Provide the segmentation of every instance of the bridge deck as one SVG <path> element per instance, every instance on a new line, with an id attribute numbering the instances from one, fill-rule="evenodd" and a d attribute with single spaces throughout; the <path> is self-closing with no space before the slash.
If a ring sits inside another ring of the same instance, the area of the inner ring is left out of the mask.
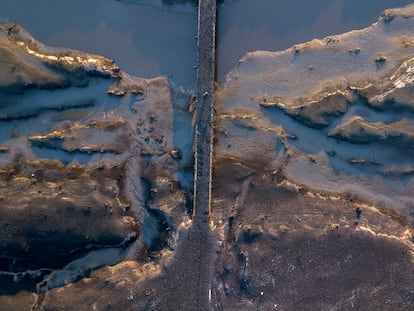
<path id="1" fill-rule="evenodd" d="M 217 0 L 199 0 L 198 25 L 197 60 L 197 93 L 196 116 L 195 155 L 195 170 L 194 193 L 194 214 L 195 218 L 208 216 L 211 211 L 212 152 L 212 143 L 213 133 L 212 129 L 213 115 L 215 67 L 216 1 Z"/>

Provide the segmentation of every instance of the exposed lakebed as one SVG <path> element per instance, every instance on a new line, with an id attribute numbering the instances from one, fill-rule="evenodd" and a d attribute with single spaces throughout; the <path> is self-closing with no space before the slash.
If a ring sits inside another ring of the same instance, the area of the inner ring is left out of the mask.
<path id="1" fill-rule="evenodd" d="M 159 74 L 170 75 L 168 70 L 136 72 L 107 57 L 116 57 L 100 50 L 91 55 L 89 48 L 75 47 L 83 52 L 44 45 L 18 24 L 2 23 L 0 29 L 0 78 L 0 272 L 1 304 L 8 310 L 193 310 L 199 297 L 186 296 L 188 286 L 197 286 L 200 268 L 210 270 L 211 258 L 215 258 L 211 291 L 199 295 L 208 295 L 214 310 L 299 310 L 303 309 L 328 310 L 362 309 L 411 310 L 414 304 L 413 231 L 413 174 L 412 153 L 414 112 L 412 99 L 414 40 L 412 35 L 414 10 L 413 6 L 384 12 L 375 24 L 366 29 L 302 43 L 299 35 L 291 48 L 278 52 L 255 51 L 242 57 L 217 90 L 214 151 L 213 213 L 210 217 L 215 247 L 198 235 L 192 236 L 193 134 L 194 96 L 167 77 L 152 77 Z M 93 1 L 85 1 L 82 21 L 73 38 L 80 37 L 89 29 L 87 14 L 97 14 L 91 21 L 116 18 L 115 8 L 126 8 L 133 13 L 144 1 L 124 0 L 92 5 Z M 194 1 L 180 1 L 180 6 L 171 6 L 165 1 L 154 1 L 144 15 L 154 17 L 150 12 L 192 15 Z M 340 1 L 320 2 L 309 8 L 311 15 L 335 5 L 348 5 Z M 76 1 L 66 4 L 66 10 L 47 17 L 64 16 L 80 4 Z M 224 2 L 224 7 L 243 6 L 245 2 Z"/>
<path id="2" fill-rule="evenodd" d="M 414 27 L 414 5 L 403 8 L 385 10 L 375 23 L 366 28 L 297 44 L 282 51 L 253 51 L 242 57 L 217 90 L 215 163 L 213 192 L 216 232 L 219 237 L 214 298 L 218 309 L 277 310 L 345 310 L 392 309 L 409 310 L 413 305 L 413 199 L 413 104 L 412 97 L 414 42 L 412 34 Z"/>
<path id="3" fill-rule="evenodd" d="M 145 262 L 152 253 L 173 247 L 178 226 L 189 217 L 191 203 L 193 158 L 192 153 L 191 94 L 176 86 L 165 77 L 146 79 L 131 76 L 124 72 L 109 58 L 62 48 L 44 46 L 16 23 L 1 23 L 0 28 L 2 62 L 0 139 L 2 148 L 0 178 L 1 187 L 0 202 L 2 217 L 1 266 L 0 279 L 3 295 L 9 295 L 24 290 L 41 295 L 49 290 L 82 279 L 99 267 L 116 264 L 124 260 L 140 258 Z"/>

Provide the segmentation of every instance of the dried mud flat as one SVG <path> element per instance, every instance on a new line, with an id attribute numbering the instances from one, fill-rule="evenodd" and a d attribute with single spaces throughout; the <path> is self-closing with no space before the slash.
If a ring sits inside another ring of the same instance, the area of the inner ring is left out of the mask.
<path id="1" fill-rule="evenodd" d="M 217 92 L 217 106 L 214 189 L 213 193 L 216 231 L 219 236 L 213 299 L 217 310 L 409 310 L 414 307 L 413 208 L 412 142 L 411 137 L 414 123 L 412 105 L 414 36 L 414 5 L 405 8 L 386 10 L 375 24 L 365 29 L 300 44 L 281 52 L 252 52 L 243 57 Z"/>
<path id="2" fill-rule="evenodd" d="M 192 210 L 193 159 L 192 150 L 192 94 L 171 86 L 167 78 L 143 79 L 130 76 L 124 72 L 110 59 L 67 49 L 50 48 L 37 41 L 17 24 L 4 23 L 0 25 L 1 54 L 0 113 L 0 210 L 1 218 L 0 277 L 0 302 L 6 310 L 79 310 L 104 309 L 126 310 L 136 304 L 135 291 L 141 289 L 141 283 L 152 279 L 162 272 L 161 266 L 169 261 L 176 246 L 178 233 L 186 230 Z M 144 287 L 142 297 L 149 292 Z"/>
<path id="3" fill-rule="evenodd" d="M 211 310 L 412 310 L 414 306 L 413 212 L 413 113 L 412 91 L 414 80 L 414 6 L 385 11 L 375 24 L 365 29 L 302 44 L 280 52 L 254 52 L 245 56 L 217 90 L 214 155 L 212 241 L 193 233 L 208 229 L 192 222 L 193 146 L 193 99 L 191 94 L 178 90 L 164 78 L 144 79 L 129 76 L 109 59 L 76 51 L 45 47 L 15 23 L 0 23 L 1 54 L 0 109 L 0 302 L 5 310 L 195 310 L 201 294 L 193 290 L 203 282 L 199 277 L 213 264 L 210 304 Z"/>

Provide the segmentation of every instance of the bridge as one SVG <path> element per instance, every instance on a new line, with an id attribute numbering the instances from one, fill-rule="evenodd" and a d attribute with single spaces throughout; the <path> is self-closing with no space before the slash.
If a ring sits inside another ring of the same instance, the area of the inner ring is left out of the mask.
<path id="1" fill-rule="evenodd" d="M 193 212 L 195 218 L 202 218 L 211 213 L 211 192 L 212 176 L 213 122 L 214 87 L 215 77 L 215 46 L 216 24 L 216 0 L 199 0 L 198 17 L 197 61 L 197 94 L 195 132 L 194 151 L 195 155 L 194 188 L 194 201 Z"/>
<path id="2" fill-rule="evenodd" d="M 195 125 L 194 154 L 195 159 L 194 178 L 193 223 L 189 230 L 181 234 L 179 243 L 172 264 L 165 270 L 163 286 L 155 289 L 160 310 L 206 311 L 212 309 L 212 286 L 215 258 L 215 246 L 210 226 L 212 174 L 214 85 L 215 81 L 215 45 L 217 0 L 199 0 L 198 15 L 197 64 L 197 99 L 195 113 Z"/>

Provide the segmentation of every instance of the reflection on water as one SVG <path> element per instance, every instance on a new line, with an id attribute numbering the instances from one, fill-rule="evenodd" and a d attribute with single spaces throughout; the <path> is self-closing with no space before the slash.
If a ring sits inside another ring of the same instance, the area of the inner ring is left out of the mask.
<path id="1" fill-rule="evenodd" d="M 140 4 L 125 3 L 117 0 L 73 0 L 67 1 L 45 0 L 34 1 L 30 0 L 1 0 L 0 5 L 0 17 L 20 24 L 38 40 L 48 45 L 55 46 L 67 47 L 87 52 L 99 54 L 114 59 L 123 70 L 131 74 L 147 78 L 163 75 L 169 76 L 178 84 L 192 89 L 195 83 L 196 43 L 195 39 L 197 28 L 197 21 L 196 8 L 193 7 L 194 12 L 190 14 L 192 6 L 186 6 L 186 12 L 178 12 L 167 7 L 163 9 L 159 7 Z"/>
<path id="2" fill-rule="evenodd" d="M 314 38 L 319 38 L 334 34 L 338 34 L 352 30 L 366 27 L 375 21 L 384 9 L 406 5 L 413 1 L 407 0 L 379 0 L 371 1 L 349 0 L 314 0 L 310 1 L 304 0 L 229 0 L 220 5 L 218 17 L 218 79 L 223 80 L 224 76 L 233 68 L 237 61 L 246 53 L 250 51 L 261 50 L 275 51 L 285 49 L 297 43 L 309 41 Z"/>
<path id="3" fill-rule="evenodd" d="M 179 12 L 184 12 L 192 14 L 196 14 L 196 7 L 198 4 L 198 0 L 115 0 L 126 4 L 137 4 L 135 3 L 144 4 L 149 4 L 153 6 L 156 6 L 164 10 L 169 10 Z"/>

